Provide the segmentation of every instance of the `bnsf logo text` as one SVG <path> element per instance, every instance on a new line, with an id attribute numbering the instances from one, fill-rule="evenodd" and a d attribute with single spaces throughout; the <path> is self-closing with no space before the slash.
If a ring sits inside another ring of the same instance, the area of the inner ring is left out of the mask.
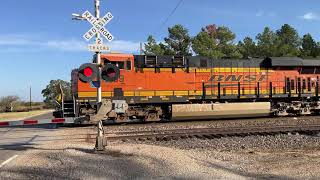
<path id="1" fill-rule="evenodd" d="M 240 81 L 249 82 L 260 82 L 265 80 L 267 76 L 265 75 L 212 75 L 209 80 L 210 81 L 220 82 L 225 81 L 229 81 L 242 82 Z"/>

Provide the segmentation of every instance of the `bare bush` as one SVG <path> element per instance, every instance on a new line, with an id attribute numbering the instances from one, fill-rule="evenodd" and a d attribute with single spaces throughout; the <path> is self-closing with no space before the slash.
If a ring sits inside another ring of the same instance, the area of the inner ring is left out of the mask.
<path id="1" fill-rule="evenodd" d="M 1 97 L 0 100 L 0 111 L 10 112 L 14 111 L 14 109 L 17 105 L 19 102 L 20 98 L 17 96 L 4 96 L 6 97 Z"/>

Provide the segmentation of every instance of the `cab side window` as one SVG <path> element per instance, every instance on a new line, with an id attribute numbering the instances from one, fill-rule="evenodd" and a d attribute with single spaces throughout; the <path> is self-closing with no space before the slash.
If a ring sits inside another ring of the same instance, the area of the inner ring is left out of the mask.
<path id="1" fill-rule="evenodd" d="M 124 62 L 121 62 L 111 61 L 111 64 L 113 64 L 119 68 L 120 69 L 124 69 Z"/>
<path id="2" fill-rule="evenodd" d="M 109 63 L 114 65 L 116 66 L 121 70 L 130 70 L 132 69 L 131 65 L 132 65 L 130 60 L 122 61 L 110 61 L 106 59 L 104 59 L 104 64 L 109 64 Z"/>
<path id="3" fill-rule="evenodd" d="M 120 69 L 124 69 L 124 62 L 117 62 L 116 66 Z"/>
<path id="4" fill-rule="evenodd" d="M 126 70 L 131 70 L 131 61 L 126 61 Z"/>

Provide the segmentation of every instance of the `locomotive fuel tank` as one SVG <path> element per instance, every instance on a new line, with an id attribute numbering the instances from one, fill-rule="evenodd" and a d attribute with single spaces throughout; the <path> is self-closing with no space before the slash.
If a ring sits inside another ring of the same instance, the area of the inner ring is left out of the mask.
<path id="1" fill-rule="evenodd" d="M 248 102 L 244 103 L 223 103 L 201 104 L 178 104 L 172 105 L 172 120 L 204 119 L 212 119 L 229 118 L 252 117 L 259 117 L 270 116 L 270 112 L 271 106 L 270 102 Z"/>

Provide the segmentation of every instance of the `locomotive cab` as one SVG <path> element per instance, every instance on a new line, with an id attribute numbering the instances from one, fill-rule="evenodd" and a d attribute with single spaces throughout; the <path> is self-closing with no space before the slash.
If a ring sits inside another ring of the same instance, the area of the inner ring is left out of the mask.
<path id="1" fill-rule="evenodd" d="M 118 54 L 103 54 L 105 55 L 101 55 L 102 62 L 104 65 L 108 64 L 112 64 L 119 68 L 120 72 L 125 71 L 129 71 L 133 70 L 133 68 L 134 60 L 132 55 Z"/>

